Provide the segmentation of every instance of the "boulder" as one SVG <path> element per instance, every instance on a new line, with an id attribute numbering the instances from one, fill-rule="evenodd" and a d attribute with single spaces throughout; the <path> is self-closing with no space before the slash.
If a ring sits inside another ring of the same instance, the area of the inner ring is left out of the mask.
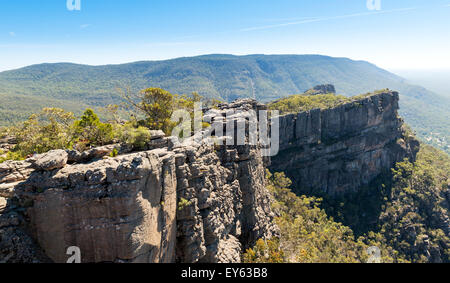
<path id="1" fill-rule="evenodd" d="M 119 144 L 114 144 L 112 145 L 108 145 L 100 147 L 98 147 L 82 152 L 82 153 L 78 151 L 74 150 L 69 150 L 67 151 L 68 157 L 68 163 L 84 163 L 89 162 L 95 160 L 101 159 L 104 157 L 109 156 L 114 152 L 112 151 L 117 150 L 118 153 L 125 152 Z"/>
<path id="2" fill-rule="evenodd" d="M 36 156 L 32 158 L 35 160 L 34 165 L 38 170 L 49 171 L 50 171 L 63 168 L 67 163 L 68 159 L 68 155 L 66 151 L 64 150 L 54 150 L 47 153 L 39 155 L 36 155 Z"/>
<path id="3" fill-rule="evenodd" d="M 7 200 L 5 198 L 1 197 L 0 198 L 0 213 L 4 213 L 3 212 L 6 208 L 7 204 Z"/>
<path id="4" fill-rule="evenodd" d="M 150 139 L 153 140 L 164 138 L 166 136 L 164 132 L 161 130 L 151 130 L 150 133 L 151 136 Z"/>

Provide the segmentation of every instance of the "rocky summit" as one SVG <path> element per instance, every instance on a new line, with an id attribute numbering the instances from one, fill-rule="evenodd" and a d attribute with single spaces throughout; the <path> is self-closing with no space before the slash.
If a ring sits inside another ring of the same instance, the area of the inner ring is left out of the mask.
<path id="1" fill-rule="evenodd" d="M 275 215 L 271 207 L 272 199 L 265 185 L 265 167 L 285 171 L 294 180 L 296 187 L 324 191 L 332 195 L 358 188 L 406 157 L 413 157 L 416 151 L 416 144 L 403 137 L 402 120 L 397 116 L 398 94 L 394 92 L 385 92 L 334 108 L 280 116 L 280 153 L 274 158 L 263 157 L 261 145 L 214 145 L 197 135 L 180 143 L 174 138 L 155 133 L 149 142 L 146 151 L 132 152 L 124 145 L 112 145 L 83 152 L 58 150 L 34 156 L 24 161 L 8 161 L 0 164 L 0 262 L 66 262 L 68 247 L 80 247 L 82 262 L 146 263 L 150 262 L 221 263 L 240 263 L 243 250 L 253 246 L 258 239 L 268 239 L 279 234 L 274 220 Z M 227 124 L 244 118 L 238 115 L 226 116 L 230 110 L 260 110 L 266 107 L 253 100 L 241 100 L 234 103 L 220 105 L 209 118 Z"/>

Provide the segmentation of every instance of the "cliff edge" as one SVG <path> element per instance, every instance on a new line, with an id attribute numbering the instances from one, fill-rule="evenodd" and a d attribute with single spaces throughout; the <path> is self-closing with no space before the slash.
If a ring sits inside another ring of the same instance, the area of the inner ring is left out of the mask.
<path id="1" fill-rule="evenodd" d="M 405 158 L 413 159 L 418 147 L 414 140 L 409 140 L 402 129 L 403 122 L 398 116 L 398 92 L 383 92 L 330 109 L 317 109 L 279 117 L 280 141 L 280 154 L 271 158 L 263 158 L 262 145 L 214 145 L 196 136 L 181 143 L 160 133 L 154 133 L 147 146 L 148 151 L 128 152 L 126 147 L 119 145 L 106 146 L 85 152 L 58 150 L 35 156 L 22 162 L 8 161 L 0 164 L 0 262 L 66 262 L 69 257 L 67 249 L 75 246 L 81 250 L 81 262 L 184 262 L 188 263 L 203 262 L 217 263 L 240 262 L 242 251 L 253 246 L 258 239 L 275 237 L 278 233 L 271 207 L 272 199 L 265 185 L 265 168 L 285 172 L 293 180 L 298 192 L 318 190 L 332 195 L 355 190 Z M 245 115 L 226 115 L 232 110 L 245 111 L 266 109 L 254 100 L 242 100 L 234 103 L 221 105 L 214 112 L 212 119 L 223 123 L 223 127 L 244 121 L 249 128 Z"/>
<path id="2" fill-rule="evenodd" d="M 412 137 L 408 137 L 404 129 L 404 121 L 398 116 L 399 102 L 399 93 L 392 91 L 385 91 L 328 109 L 315 109 L 294 114 L 283 115 L 280 119 L 280 153 L 272 159 L 270 169 L 277 172 L 285 172 L 292 181 L 297 193 L 317 193 L 326 194 L 331 196 L 356 191 L 363 185 L 367 184 L 381 174 L 393 168 L 396 163 L 407 158 L 413 161 L 419 149 L 419 143 Z"/>
<path id="3" fill-rule="evenodd" d="M 258 239 L 272 237 L 278 233 L 271 207 L 271 197 L 265 186 L 265 169 L 260 146 L 218 146 L 194 137 L 181 144 L 161 134 L 154 134 L 148 144 L 149 151 L 128 153 L 119 144 L 95 149 L 82 154 L 74 151 L 58 150 L 35 156 L 23 162 L 9 161 L 0 164 L 0 261 L 11 262 L 66 262 L 69 257 L 66 252 L 69 247 L 80 248 L 82 262 L 122 262 L 126 263 L 179 262 L 193 263 L 198 262 L 219 263 L 240 262 L 243 249 L 253 246 Z M 257 104 L 253 101 L 234 104 L 235 108 L 250 109 Z M 230 106 L 224 105 L 222 110 L 215 111 L 217 118 L 225 116 Z M 118 157 L 109 157 L 114 148 L 121 153 Z"/>

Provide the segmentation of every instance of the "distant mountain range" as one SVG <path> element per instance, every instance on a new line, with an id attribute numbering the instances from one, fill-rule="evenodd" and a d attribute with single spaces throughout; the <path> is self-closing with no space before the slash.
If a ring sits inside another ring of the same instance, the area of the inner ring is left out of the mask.
<path id="1" fill-rule="evenodd" d="M 401 114 L 423 139 L 434 138 L 429 142 L 444 148 L 450 143 L 450 99 L 442 97 L 422 87 L 411 85 L 404 79 L 365 61 L 355 61 L 345 58 L 335 58 L 317 55 L 254 55 L 244 56 L 222 55 L 206 55 L 197 57 L 181 58 L 163 61 L 146 61 L 117 65 L 91 66 L 66 63 L 34 65 L 16 70 L 0 72 L 0 125 L 6 125 L 26 118 L 30 113 L 39 111 L 43 107 L 61 107 L 77 113 L 87 107 L 103 106 L 121 101 L 117 88 L 130 88 L 133 92 L 149 87 L 160 87 L 178 94 L 196 92 L 204 96 L 218 98 L 229 101 L 245 97 L 252 97 L 265 102 L 289 95 L 301 93 L 315 85 L 329 83 L 336 86 L 337 93 L 351 96 L 385 88 L 396 90 L 401 93 Z"/>

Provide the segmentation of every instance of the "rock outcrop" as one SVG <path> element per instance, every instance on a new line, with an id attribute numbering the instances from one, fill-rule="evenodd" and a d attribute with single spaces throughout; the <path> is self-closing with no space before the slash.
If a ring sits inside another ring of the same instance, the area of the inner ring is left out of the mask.
<path id="1" fill-rule="evenodd" d="M 382 173 L 391 169 L 396 163 L 406 158 L 414 159 L 419 147 L 418 142 L 414 140 L 406 142 L 402 128 L 404 122 L 398 115 L 399 96 L 397 92 L 386 91 L 346 104 L 333 108 L 324 110 L 318 109 L 310 111 L 287 115 L 280 118 L 280 153 L 272 159 L 270 170 L 286 173 L 288 177 L 292 179 L 294 186 L 298 193 L 322 193 L 333 195 L 355 191 L 363 185 L 367 184 Z"/>
<path id="2" fill-rule="evenodd" d="M 215 145 L 197 137 L 178 143 L 156 131 L 148 144 L 148 151 L 127 154 L 126 148 L 115 145 L 90 150 L 83 153 L 58 150 L 35 156 L 23 162 L 5 162 L 0 165 L 0 213 L 3 220 L 13 214 L 22 220 L 0 226 L 1 246 L 11 248 L 0 253 L 0 259 L 9 262 L 21 261 L 28 262 L 42 261 L 65 262 L 68 258 L 67 249 L 74 246 L 80 248 L 82 262 L 240 262 L 243 249 L 250 247 L 260 238 L 271 237 L 279 232 L 273 222 L 274 215 L 271 210 L 271 198 L 265 187 L 264 164 L 260 146 L 239 146 Z M 224 105 L 211 118 L 227 123 L 223 116 L 230 110 L 230 105 Z M 30 242 L 18 252 L 14 252 L 10 239 L 15 237 L 20 242 Z M 231 105 L 235 108 L 250 109 L 258 106 L 253 100 Z M 109 157 L 114 149 L 123 154 L 116 157 Z"/>
<path id="3" fill-rule="evenodd" d="M 319 85 L 305 92 L 306 94 L 311 95 L 330 94 L 335 94 L 336 92 L 335 86 L 331 84 L 327 84 L 323 85 Z"/>
<path id="4" fill-rule="evenodd" d="M 209 146 L 201 146 L 177 150 L 177 170 L 178 182 L 177 193 L 180 200 L 190 200 L 186 207 L 179 207 L 179 212 L 177 216 L 178 226 L 177 249 L 177 261 L 184 262 L 239 262 L 242 249 L 252 246 L 257 239 L 274 236 L 278 231 L 273 222 L 273 214 L 270 206 L 271 200 L 264 183 L 264 168 L 260 152 L 256 149 L 252 149 L 249 153 L 238 149 L 230 149 L 226 147 L 216 148 Z"/>
<path id="5" fill-rule="evenodd" d="M 403 122 L 397 115 L 398 93 L 386 92 L 328 110 L 315 110 L 280 117 L 280 154 L 271 160 L 263 157 L 264 147 L 259 143 L 242 145 L 211 143 L 212 140 L 230 140 L 217 134 L 214 126 L 181 143 L 171 137 L 166 137 L 160 132 L 154 132 L 144 151 L 134 152 L 126 146 L 112 145 L 83 152 L 59 150 L 36 156 L 22 162 L 8 161 L 0 164 L 0 262 L 64 262 L 68 259 L 67 248 L 75 246 L 80 248 L 82 262 L 209 262 L 213 263 L 240 262 L 243 250 L 254 245 L 257 239 L 275 237 L 278 233 L 271 207 L 271 197 L 265 186 L 265 168 L 270 165 L 273 170 L 286 172 L 299 190 L 320 191 L 331 195 L 352 191 L 367 183 L 405 157 L 413 157 L 416 150 L 414 142 L 404 140 L 402 129 Z M 267 109 L 253 100 L 242 100 L 231 104 L 224 104 L 204 115 L 213 124 L 229 130 L 240 124 L 248 131 L 252 115 L 244 111 Z M 247 132 L 243 140 L 251 140 Z"/>

